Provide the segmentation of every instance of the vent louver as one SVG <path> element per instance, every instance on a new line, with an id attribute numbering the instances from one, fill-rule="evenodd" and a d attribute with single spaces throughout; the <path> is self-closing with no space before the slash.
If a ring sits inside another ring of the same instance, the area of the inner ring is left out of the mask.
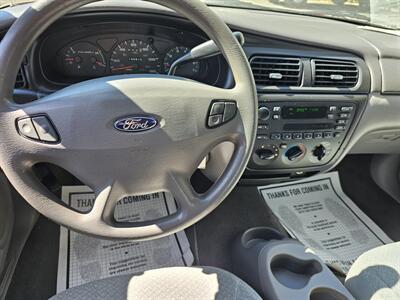
<path id="1" fill-rule="evenodd" d="M 256 84 L 262 86 L 300 86 L 302 81 L 302 61 L 298 58 L 274 57 L 262 56 L 254 56 L 250 62 Z"/>
<path id="2" fill-rule="evenodd" d="M 346 61 L 322 60 L 312 60 L 313 74 L 313 86 L 319 87 L 350 88 L 354 87 L 357 85 L 359 78 L 359 70 L 357 66 L 354 62 Z"/>
<path id="3" fill-rule="evenodd" d="M 20 68 L 17 75 L 15 84 L 15 88 L 19 89 L 24 88 L 26 87 L 26 83 L 22 68 Z"/>

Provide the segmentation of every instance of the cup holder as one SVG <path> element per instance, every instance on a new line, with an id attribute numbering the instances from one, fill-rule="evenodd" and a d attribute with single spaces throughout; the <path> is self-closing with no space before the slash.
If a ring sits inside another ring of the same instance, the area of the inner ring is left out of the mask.
<path id="1" fill-rule="evenodd" d="M 234 242 L 232 251 L 233 263 L 233 270 L 236 275 L 243 279 L 261 295 L 266 299 L 277 300 L 285 300 L 289 299 L 304 300 L 355 300 L 352 296 L 323 262 L 320 258 L 311 253 L 307 252 L 305 247 L 298 241 L 291 239 L 272 228 L 262 227 L 256 227 L 248 230 L 236 238 Z"/>
<path id="2" fill-rule="evenodd" d="M 282 240 L 286 237 L 279 232 L 271 228 L 263 227 L 259 227 L 257 228 L 253 228 L 246 231 L 242 236 L 241 241 L 244 247 L 248 248 L 256 244 L 263 243 L 275 240 Z"/>
<path id="3" fill-rule="evenodd" d="M 310 296 L 310 300 L 347 300 L 350 299 L 339 292 L 331 289 L 325 288 L 321 288 L 319 289 L 313 290 Z"/>
<path id="4" fill-rule="evenodd" d="M 272 259 L 270 266 L 273 275 L 278 282 L 284 286 L 291 289 L 303 289 L 308 283 L 311 278 L 318 273 L 322 272 L 323 268 L 321 264 L 316 260 L 300 260 L 296 258 L 289 255 L 278 255 Z"/>

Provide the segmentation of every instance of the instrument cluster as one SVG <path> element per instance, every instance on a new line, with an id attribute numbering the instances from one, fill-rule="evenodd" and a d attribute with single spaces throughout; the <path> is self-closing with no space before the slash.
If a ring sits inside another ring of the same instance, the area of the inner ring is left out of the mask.
<path id="1" fill-rule="evenodd" d="M 86 78 L 94 78 L 108 75 L 125 74 L 168 74 L 170 68 L 175 61 L 191 51 L 190 47 L 179 45 L 168 49 L 166 53 L 162 53 L 151 43 L 152 39 L 144 41 L 140 39 L 129 39 L 118 42 L 116 38 L 112 41 L 107 39 L 105 40 L 98 40 L 96 44 L 85 41 L 74 42 L 64 47 L 59 51 L 58 60 L 58 67 L 61 72 L 69 77 Z M 180 67 L 176 70 L 175 75 L 190 78 L 196 79 L 199 75 L 201 71 L 206 71 L 206 66 L 204 62 L 198 61 L 193 61 Z M 114 44 L 108 52 L 100 45 L 110 43 Z"/>
<path id="2" fill-rule="evenodd" d="M 196 46 L 208 40 L 205 36 L 198 33 L 178 29 L 178 27 L 161 25 L 145 23 L 122 22 L 124 23 L 100 22 L 61 28 L 45 34 L 38 47 L 39 65 L 44 83 L 52 89 L 56 89 L 79 82 L 100 77 L 125 74 L 167 74 L 174 62 L 189 52 Z M 220 74 L 228 74 L 228 67 L 224 58 L 220 55 L 199 60 L 180 65 L 175 71 L 174 75 L 202 82 L 210 85 L 223 86 L 227 77 Z"/>

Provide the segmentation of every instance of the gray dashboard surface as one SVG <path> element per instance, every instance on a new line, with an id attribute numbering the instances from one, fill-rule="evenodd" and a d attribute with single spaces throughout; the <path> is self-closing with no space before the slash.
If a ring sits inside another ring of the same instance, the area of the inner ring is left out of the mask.
<path id="1" fill-rule="evenodd" d="M 355 153 L 379 153 L 383 151 L 387 153 L 398 153 L 399 142 L 384 139 L 379 143 L 373 143 L 378 139 L 371 133 L 391 130 L 400 131 L 400 119 L 398 115 L 400 111 L 400 80 L 398 76 L 400 65 L 400 35 L 381 32 L 351 23 L 322 18 L 273 12 L 215 7 L 215 10 L 232 29 L 266 38 L 266 48 L 268 39 L 274 39 L 293 44 L 293 47 L 309 46 L 332 51 L 342 51 L 358 56 L 364 60 L 370 72 L 371 78 L 371 87 L 368 104 L 361 120 L 347 148 L 343 153 L 343 157 L 353 148 Z M 178 16 L 175 12 L 160 6 L 142 1 L 124 1 L 106 0 L 81 8 L 79 12 L 104 11 L 124 11 L 149 12 L 163 15 Z M 4 30 L 27 8 L 26 4 L 16 7 L 5 9 L 0 12 L 0 30 Z"/>

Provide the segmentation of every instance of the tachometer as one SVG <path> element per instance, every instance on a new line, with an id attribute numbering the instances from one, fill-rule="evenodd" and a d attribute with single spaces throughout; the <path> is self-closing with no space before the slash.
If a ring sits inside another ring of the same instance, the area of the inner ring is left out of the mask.
<path id="1" fill-rule="evenodd" d="M 160 73 L 161 65 L 160 59 L 156 50 L 149 44 L 140 40 L 133 39 L 124 41 L 115 47 L 113 51 L 111 56 L 110 63 L 111 72 L 115 74 L 128 73 L 138 74 L 139 73 Z"/>
<path id="2" fill-rule="evenodd" d="M 100 49 L 90 43 L 86 42 L 79 42 L 72 45 L 66 47 L 62 50 L 62 54 L 61 58 L 62 68 L 65 74 L 69 76 L 92 77 L 102 76 L 106 70 L 106 62 L 102 52 Z"/>
<path id="3" fill-rule="evenodd" d="M 168 72 L 174 62 L 185 55 L 190 52 L 190 48 L 189 48 L 182 46 L 178 46 L 173 48 L 166 54 L 164 61 L 164 67 L 165 73 L 169 73 Z M 201 66 L 199 61 L 194 61 L 189 63 L 179 66 L 176 71 L 175 74 L 176 75 L 184 77 L 192 78 L 197 76 L 200 72 Z"/>

